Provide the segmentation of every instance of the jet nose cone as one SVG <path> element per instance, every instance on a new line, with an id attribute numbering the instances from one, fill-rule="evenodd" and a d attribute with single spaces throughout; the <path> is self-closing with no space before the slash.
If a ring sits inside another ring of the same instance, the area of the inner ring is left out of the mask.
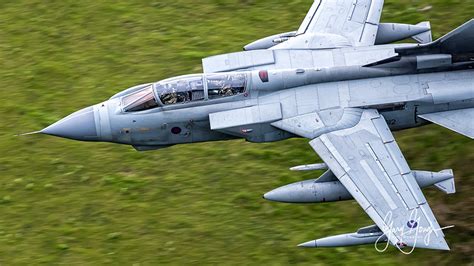
<path id="1" fill-rule="evenodd" d="M 88 107 L 72 114 L 61 120 L 42 130 L 41 133 L 54 136 L 71 139 L 83 141 L 98 141 L 99 138 L 96 127 L 94 111 L 93 107 Z"/>

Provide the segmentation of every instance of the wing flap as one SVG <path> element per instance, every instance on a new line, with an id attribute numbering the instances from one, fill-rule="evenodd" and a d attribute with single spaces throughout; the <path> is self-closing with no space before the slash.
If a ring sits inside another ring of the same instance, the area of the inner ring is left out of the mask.
<path id="1" fill-rule="evenodd" d="M 397 171 L 396 167 L 388 152 L 387 147 L 379 142 L 372 142 L 367 144 L 367 148 L 372 157 L 376 163 L 380 173 L 381 173 L 388 182 L 391 188 L 395 193 L 398 199 L 402 202 L 406 209 L 412 210 L 418 206 L 418 204 L 412 193 L 399 171 Z"/>
<path id="2" fill-rule="evenodd" d="M 373 3 L 371 4 L 367 20 L 366 19 L 366 23 L 372 24 L 374 25 L 378 25 L 380 21 L 384 5 L 384 1 L 373 1 Z"/>

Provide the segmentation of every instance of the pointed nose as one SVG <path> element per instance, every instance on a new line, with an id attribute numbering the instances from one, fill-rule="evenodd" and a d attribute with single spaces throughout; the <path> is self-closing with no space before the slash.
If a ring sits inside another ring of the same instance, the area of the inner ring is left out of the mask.
<path id="1" fill-rule="evenodd" d="M 85 141 L 98 141 L 99 138 L 96 127 L 95 116 L 93 107 L 88 107 L 72 114 L 66 117 L 46 128 L 41 131 L 41 133 L 54 136 L 76 140 Z"/>

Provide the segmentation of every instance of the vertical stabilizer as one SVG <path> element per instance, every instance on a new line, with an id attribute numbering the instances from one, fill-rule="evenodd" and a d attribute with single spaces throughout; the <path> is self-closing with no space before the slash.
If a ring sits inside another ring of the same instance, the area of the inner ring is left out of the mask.
<path id="1" fill-rule="evenodd" d="M 471 20 L 437 40 L 433 42 L 426 44 L 421 44 L 415 47 L 403 48 L 396 49 L 396 52 L 402 56 L 424 54 L 449 54 L 454 55 L 467 54 L 474 53 L 474 19 Z"/>

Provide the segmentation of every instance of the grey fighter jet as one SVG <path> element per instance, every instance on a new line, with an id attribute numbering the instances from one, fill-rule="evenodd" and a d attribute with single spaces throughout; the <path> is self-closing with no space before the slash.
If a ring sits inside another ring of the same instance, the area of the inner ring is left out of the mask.
<path id="1" fill-rule="evenodd" d="M 380 23 L 384 0 L 316 0 L 298 31 L 279 34 L 262 39 L 246 46 L 242 52 L 219 55 L 203 59 L 204 74 L 187 75 L 132 87 L 103 102 L 81 110 L 38 132 L 81 141 L 100 141 L 130 145 L 139 151 L 157 150 L 178 144 L 235 139 L 240 138 L 252 142 L 272 142 L 300 136 L 310 140 L 309 144 L 325 163 L 320 164 L 297 166 L 291 170 L 327 170 L 319 179 L 304 181 L 282 187 L 265 194 L 264 198 L 273 201 L 293 203 L 313 203 L 355 199 L 376 224 L 360 229 L 354 233 L 325 238 L 304 243 L 302 247 L 334 247 L 385 242 L 399 248 L 410 247 L 444 250 L 449 250 L 443 232 L 420 189 L 432 185 L 449 194 L 455 192 L 453 172 L 449 169 L 438 172 L 416 171 L 410 169 L 391 132 L 434 123 L 474 139 L 474 19 L 436 41 L 432 41 L 429 22 L 412 25 Z M 419 43 L 393 44 L 411 37 Z"/>

